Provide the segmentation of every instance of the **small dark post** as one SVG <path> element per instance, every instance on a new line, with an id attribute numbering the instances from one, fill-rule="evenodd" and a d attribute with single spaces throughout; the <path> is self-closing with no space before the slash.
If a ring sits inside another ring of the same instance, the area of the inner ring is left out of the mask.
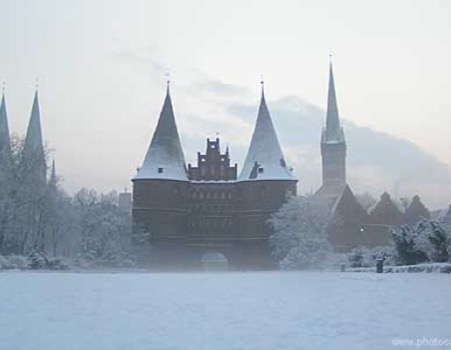
<path id="1" fill-rule="evenodd" d="M 346 267 L 345 264 L 341 264 L 340 266 L 340 270 L 341 272 L 345 272 Z"/>
<path id="2" fill-rule="evenodd" d="M 379 273 L 383 273 L 383 267 L 384 259 L 380 258 L 376 259 L 376 272 Z"/>

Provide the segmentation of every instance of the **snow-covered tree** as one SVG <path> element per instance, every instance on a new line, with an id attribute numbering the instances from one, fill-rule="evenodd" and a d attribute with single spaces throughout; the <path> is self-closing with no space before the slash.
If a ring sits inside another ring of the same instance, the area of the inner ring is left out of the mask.
<path id="1" fill-rule="evenodd" d="M 76 212 L 78 237 L 79 257 L 87 262 L 95 265 L 118 266 L 129 265 L 131 260 L 127 253 L 129 249 L 129 240 L 131 236 L 131 217 L 129 212 L 125 211 L 118 206 L 118 196 L 116 192 L 112 192 L 106 195 L 99 195 L 93 190 L 81 189 L 74 197 L 74 208 Z"/>
<path id="2" fill-rule="evenodd" d="M 397 253 L 397 258 L 398 264 L 403 265 L 413 265 L 430 260 L 429 259 L 425 251 L 420 248 L 418 237 L 418 233 L 416 230 L 412 230 L 409 226 L 406 225 L 392 231 L 392 235 Z"/>
<path id="3" fill-rule="evenodd" d="M 329 211 L 326 205 L 316 199 L 312 196 L 305 196 L 301 197 L 289 197 L 286 203 L 276 212 L 270 217 L 269 222 L 273 231 L 270 241 L 274 258 L 279 262 L 280 268 L 285 269 L 304 269 L 318 267 L 325 259 L 328 253 L 332 250 L 327 238 L 327 228 L 329 224 Z"/>
<path id="4" fill-rule="evenodd" d="M 440 223 L 429 220 L 421 220 L 415 228 L 416 238 L 417 244 L 428 256 L 431 261 L 438 262 L 447 262 L 450 257 L 450 250 L 451 238 L 448 227 Z"/>
<path id="5" fill-rule="evenodd" d="M 428 237 L 429 240 L 433 248 L 430 257 L 432 261 L 439 262 L 448 262 L 450 258 L 450 249 L 451 239 L 449 233 L 440 225 L 431 221 L 431 226 L 432 230 Z"/>
<path id="6" fill-rule="evenodd" d="M 45 212 L 47 208 L 47 184 L 45 180 L 45 170 L 41 168 L 46 165 L 44 157 L 50 152 L 45 148 L 41 157 L 33 157 L 25 152 L 25 143 L 23 139 L 13 134 L 11 141 L 11 151 L 7 169 L 3 168 L 1 172 L 0 211 L 0 252 L 7 254 L 27 254 L 33 250 L 43 250 L 46 237 L 46 219 Z M 44 178 L 41 177 L 44 170 Z M 40 176 L 35 176 L 38 172 Z"/>

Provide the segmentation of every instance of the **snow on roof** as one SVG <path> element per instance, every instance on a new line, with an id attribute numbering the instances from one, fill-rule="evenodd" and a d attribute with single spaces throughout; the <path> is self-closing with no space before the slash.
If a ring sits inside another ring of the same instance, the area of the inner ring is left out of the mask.
<path id="1" fill-rule="evenodd" d="M 235 180 L 190 180 L 191 183 L 196 184 L 207 184 L 205 183 L 212 184 L 229 184 L 234 183 L 237 181 Z"/>
<path id="2" fill-rule="evenodd" d="M 265 99 L 263 89 L 262 96 L 256 123 L 254 131 L 246 158 L 240 175 L 237 181 L 272 180 L 297 180 L 288 168 L 286 164 L 270 115 Z"/>
<path id="3" fill-rule="evenodd" d="M 186 181 L 188 180 L 183 152 L 176 124 L 168 85 L 167 92 L 163 107 L 154 134 L 143 163 L 137 174 L 132 180 L 151 179 L 160 179 Z"/>

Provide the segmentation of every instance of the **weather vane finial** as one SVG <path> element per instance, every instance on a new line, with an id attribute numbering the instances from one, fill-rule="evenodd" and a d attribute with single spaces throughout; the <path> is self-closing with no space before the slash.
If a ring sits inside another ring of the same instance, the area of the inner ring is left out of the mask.
<path id="1" fill-rule="evenodd" d="M 170 73 L 168 72 L 166 72 L 165 75 L 167 86 L 169 89 L 170 81 Z"/>
<path id="2" fill-rule="evenodd" d="M 2 85 L 2 91 L 4 95 L 6 91 L 6 82 L 7 81 L 3 80 Z"/>
<path id="3" fill-rule="evenodd" d="M 260 79 L 261 88 L 262 96 L 264 96 L 264 79 L 263 74 L 261 74 Z"/>
<path id="4" fill-rule="evenodd" d="M 35 90 L 37 91 L 39 87 L 39 79 L 37 76 L 35 79 Z"/>

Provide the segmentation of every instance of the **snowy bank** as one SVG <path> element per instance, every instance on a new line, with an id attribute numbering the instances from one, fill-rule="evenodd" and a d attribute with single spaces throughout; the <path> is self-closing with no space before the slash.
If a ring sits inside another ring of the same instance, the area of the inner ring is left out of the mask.
<path id="1" fill-rule="evenodd" d="M 451 273 L 451 263 L 428 263 L 424 264 L 413 265 L 391 266 L 384 266 L 384 273 L 417 273 L 421 272 L 426 273 Z M 349 268 L 345 270 L 348 272 L 376 272 L 376 267 L 362 267 L 358 268 Z"/>

